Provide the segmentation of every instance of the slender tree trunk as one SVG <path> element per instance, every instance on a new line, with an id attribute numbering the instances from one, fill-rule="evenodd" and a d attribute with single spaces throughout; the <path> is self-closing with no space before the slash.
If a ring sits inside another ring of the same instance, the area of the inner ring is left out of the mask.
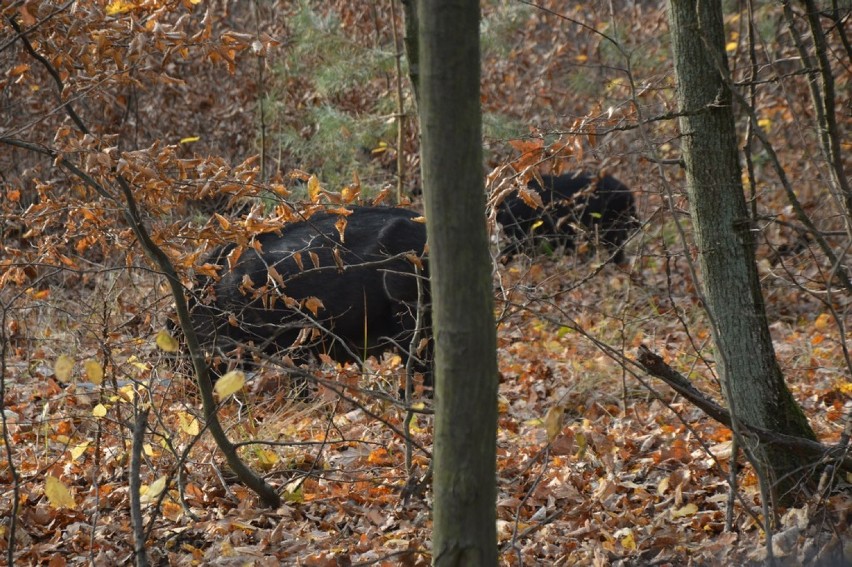
<path id="1" fill-rule="evenodd" d="M 405 28 L 404 44 L 408 61 L 409 75 L 415 98 L 415 104 L 419 106 L 420 62 L 420 55 L 418 31 L 419 27 L 418 8 L 418 0 L 402 0 L 404 10 Z"/>
<path id="2" fill-rule="evenodd" d="M 485 201 L 482 159 L 480 93 L 479 0 L 435 0 L 420 12 L 420 100 L 422 139 L 422 159 L 430 253 L 430 271 L 436 346 L 433 561 L 435 565 L 493 566 L 497 564 L 496 541 L 495 479 L 497 395 L 496 335 L 493 307 L 491 267 L 485 221 Z"/>
<path id="3" fill-rule="evenodd" d="M 721 4 L 719 0 L 670 0 L 669 15 L 674 56 L 683 151 L 687 174 L 687 185 L 707 309 L 712 325 L 719 373 L 723 381 L 726 398 L 733 415 L 747 423 L 782 433 L 816 439 L 804 415 L 787 388 L 776 359 L 768 327 L 754 255 L 753 227 L 750 222 L 742 186 L 731 94 L 724 78 L 728 75 Z M 751 453 L 758 459 L 756 465 L 767 473 L 777 495 L 788 500 L 799 482 L 811 472 L 811 464 L 786 450 L 764 445 L 751 445 Z"/>

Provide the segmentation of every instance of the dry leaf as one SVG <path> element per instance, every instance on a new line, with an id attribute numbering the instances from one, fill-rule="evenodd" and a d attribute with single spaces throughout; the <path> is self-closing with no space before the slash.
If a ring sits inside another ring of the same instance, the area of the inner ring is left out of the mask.
<path id="1" fill-rule="evenodd" d="M 84 362 L 84 371 L 89 381 L 99 386 L 103 381 L 104 372 L 99 362 L 89 359 Z"/>
<path id="2" fill-rule="evenodd" d="M 241 371 L 235 370 L 227 373 L 216 381 L 214 388 L 217 395 L 220 400 L 242 389 L 246 381 L 245 374 Z"/>
<path id="3" fill-rule="evenodd" d="M 63 382 L 67 382 L 71 379 L 74 361 L 70 356 L 64 355 L 60 355 L 57 359 L 54 365 L 54 372 L 57 379 Z"/>
<path id="4" fill-rule="evenodd" d="M 65 484 L 57 478 L 51 475 L 47 475 L 45 483 L 44 491 L 51 507 L 58 509 L 67 508 L 72 509 L 76 509 L 76 504 L 72 494 Z"/>

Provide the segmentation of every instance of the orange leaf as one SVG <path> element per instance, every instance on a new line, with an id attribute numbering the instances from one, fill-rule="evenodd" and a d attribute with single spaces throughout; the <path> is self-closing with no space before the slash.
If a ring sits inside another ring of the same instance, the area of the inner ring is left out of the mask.
<path id="1" fill-rule="evenodd" d="M 340 239 L 341 243 L 345 243 L 345 230 L 347 225 L 347 221 L 345 216 L 340 216 L 335 223 L 335 227 L 340 235 Z"/>
<path id="2" fill-rule="evenodd" d="M 821 313 L 816 319 L 814 323 L 814 328 L 819 331 L 824 332 L 828 329 L 832 320 L 832 316 L 826 313 Z"/>
<path id="3" fill-rule="evenodd" d="M 28 27 L 33 25 L 38 21 L 28 10 L 26 6 L 22 6 L 18 8 L 18 11 L 21 16 L 22 21 L 24 25 Z"/>
<path id="4" fill-rule="evenodd" d="M 30 69 L 30 64 L 19 64 L 7 72 L 11 76 L 16 76 L 20 75 L 24 73 Z"/>
<path id="5" fill-rule="evenodd" d="M 686 447 L 684 440 L 677 438 L 667 447 L 661 448 L 661 458 L 663 461 L 668 460 L 674 460 L 684 462 L 689 460 L 689 453 Z"/>
<path id="6" fill-rule="evenodd" d="M 244 250 L 242 246 L 237 246 L 229 253 L 227 257 L 229 269 L 233 269 L 236 265 L 238 261 Z"/>
<path id="7" fill-rule="evenodd" d="M 304 302 L 304 306 L 312 312 L 315 317 L 317 316 L 318 310 L 324 308 L 323 302 L 316 297 L 311 297 L 307 298 Z"/>
<path id="8" fill-rule="evenodd" d="M 515 149 L 523 154 L 526 153 L 537 152 L 543 150 L 544 144 L 543 139 L 523 140 L 515 139 L 517 140 L 509 140 L 509 144 Z"/>
<path id="9" fill-rule="evenodd" d="M 544 206 L 541 196 L 537 191 L 531 190 L 523 187 L 518 190 L 518 196 L 523 200 L 525 204 L 534 209 L 543 208 Z"/>
<path id="10" fill-rule="evenodd" d="M 43 289 L 45 290 L 40 290 L 34 293 L 33 292 L 32 298 L 36 300 L 42 300 L 47 298 L 50 294 L 50 290 L 48 289 Z"/>
<path id="11" fill-rule="evenodd" d="M 368 457 L 368 463 L 376 465 L 380 465 L 385 466 L 393 464 L 393 461 L 385 448 L 380 448 L 371 452 Z"/>
<path id="12" fill-rule="evenodd" d="M 231 225 L 229 220 L 218 213 L 214 213 L 214 217 L 215 219 L 223 230 L 228 230 Z"/>

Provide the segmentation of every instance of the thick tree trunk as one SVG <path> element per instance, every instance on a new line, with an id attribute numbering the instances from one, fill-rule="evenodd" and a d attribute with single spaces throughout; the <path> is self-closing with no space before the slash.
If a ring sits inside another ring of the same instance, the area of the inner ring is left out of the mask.
<path id="1" fill-rule="evenodd" d="M 732 413 L 739 419 L 759 427 L 811 439 L 815 438 L 804 415 L 787 388 L 776 360 L 767 322 L 754 255 L 754 242 L 743 190 L 737 151 L 737 139 L 730 92 L 724 78 L 727 74 L 721 1 L 717 0 L 670 0 L 669 14 L 677 80 L 677 91 L 684 158 L 687 172 L 687 185 L 707 309 L 711 319 L 719 373 L 725 384 L 724 392 Z M 811 466 L 786 450 L 763 445 L 750 447 L 760 467 L 768 473 L 778 496 L 788 499 L 798 483 L 811 472 Z"/>
<path id="2" fill-rule="evenodd" d="M 429 259 L 436 347 L 436 374 L 434 453 L 433 561 L 435 565 L 496 566 L 496 539 L 495 480 L 497 397 L 496 334 L 493 307 L 491 268 L 485 220 L 485 199 L 482 166 L 479 34 L 479 0 L 436 0 L 420 13 L 420 101 L 422 140 L 422 161 L 430 253 Z"/>

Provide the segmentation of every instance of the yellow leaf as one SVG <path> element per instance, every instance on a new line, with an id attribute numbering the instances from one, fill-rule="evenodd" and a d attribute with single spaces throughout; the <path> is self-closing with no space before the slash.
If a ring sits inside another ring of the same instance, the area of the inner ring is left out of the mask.
<path id="1" fill-rule="evenodd" d="M 107 5 L 105 10 L 107 15 L 112 16 L 128 12 L 132 10 L 135 6 L 132 2 L 128 2 L 124 0 L 114 0 Z"/>
<path id="2" fill-rule="evenodd" d="M 185 412 L 178 412 L 178 416 L 180 423 L 180 429 L 189 435 L 196 436 L 200 433 L 200 427 L 198 421 L 194 416 Z"/>
<path id="3" fill-rule="evenodd" d="M 84 371 L 89 381 L 99 386 L 103 381 L 104 370 L 96 360 L 89 359 L 84 362 Z"/>
<path id="4" fill-rule="evenodd" d="M 625 82 L 622 78 L 617 77 L 607 82 L 606 86 L 606 90 L 610 91 L 617 88 L 624 86 Z M 612 108 L 609 108 L 608 111 L 610 117 L 614 111 Z"/>
<path id="5" fill-rule="evenodd" d="M 422 426 L 416 414 L 414 414 L 412 419 L 410 423 L 410 431 L 413 433 L 418 433 L 426 431 L 426 428 Z M 425 403 L 419 402 L 411 405 L 413 410 L 422 410 L 426 408 Z"/>
<path id="6" fill-rule="evenodd" d="M 179 143 L 182 144 L 186 144 L 196 142 L 200 140 L 200 136 L 192 136 L 188 137 L 185 137 L 181 139 L 180 139 Z"/>
<path id="7" fill-rule="evenodd" d="M 129 363 L 137 369 L 142 371 L 146 371 L 150 368 L 146 363 L 140 362 L 138 358 L 134 354 L 128 358 L 127 362 Z"/>
<path id="8" fill-rule="evenodd" d="M 767 118 L 763 118 L 758 120 L 758 124 L 761 128 L 766 129 L 770 127 L 772 123 L 771 119 Z"/>
<path id="9" fill-rule="evenodd" d="M 259 448 L 255 451 L 259 468 L 266 471 L 270 470 L 280 460 L 278 454 L 270 450 Z"/>
<path id="10" fill-rule="evenodd" d="M 124 400 L 128 402 L 132 402 L 135 398 L 135 392 L 134 388 L 132 384 L 127 384 L 119 389 L 118 392 L 119 396 Z"/>
<path id="11" fill-rule="evenodd" d="M 577 455 L 578 458 L 582 458 L 584 456 L 587 445 L 587 440 L 585 436 L 582 432 L 577 432 L 575 435 L 575 442 L 578 448 Z"/>
<path id="12" fill-rule="evenodd" d="M 150 502 L 159 497 L 166 487 L 166 476 L 162 476 L 153 483 L 147 487 L 143 487 L 143 493 L 140 499 L 143 502 Z"/>
<path id="13" fill-rule="evenodd" d="M 690 503 L 672 512 L 672 517 L 673 519 L 681 517 L 694 515 L 698 510 L 698 506 L 692 503 Z"/>
<path id="14" fill-rule="evenodd" d="M 726 44 L 725 48 L 726 52 L 731 53 L 736 51 L 738 44 L 735 42 L 730 42 Z"/>
<path id="15" fill-rule="evenodd" d="M 308 196 L 311 202 L 317 202 L 321 190 L 321 186 L 318 179 L 315 175 L 311 175 L 308 181 L 307 186 Z"/>
<path id="16" fill-rule="evenodd" d="M 156 336 L 156 345 L 165 352 L 174 353 L 179 350 L 179 346 L 178 342 L 169 332 L 164 329 L 161 329 Z"/>
<path id="17" fill-rule="evenodd" d="M 547 434 L 548 442 L 551 442 L 561 433 L 563 420 L 564 408 L 560 406 L 552 406 L 548 411 L 544 419 L 544 423 Z"/>
<path id="18" fill-rule="evenodd" d="M 829 328 L 832 318 L 829 314 L 825 313 L 821 313 L 816 319 L 814 323 L 814 329 L 825 332 Z"/>
<path id="19" fill-rule="evenodd" d="M 107 409 L 103 404 L 99 404 L 93 409 L 92 414 L 94 417 L 99 418 L 104 417 L 107 413 Z"/>
<path id="20" fill-rule="evenodd" d="M 76 460 L 84 454 L 89 445 L 88 441 L 81 443 L 71 449 L 71 456 L 72 460 Z"/>
<path id="21" fill-rule="evenodd" d="M 353 187 L 346 185 L 341 191 L 341 196 L 344 203 L 350 203 L 356 199 L 360 193 L 360 187 Z"/>
<path id="22" fill-rule="evenodd" d="M 70 490 L 57 478 L 49 475 L 46 479 L 44 491 L 51 507 L 58 509 L 65 508 L 75 509 L 76 504 Z"/>
<path id="23" fill-rule="evenodd" d="M 636 543 L 633 531 L 628 529 L 626 534 L 620 540 L 622 547 L 626 550 L 632 551 L 636 549 Z"/>
<path id="24" fill-rule="evenodd" d="M 60 355 L 57 359 L 54 366 L 54 371 L 57 379 L 63 382 L 67 382 L 71 377 L 74 364 L 74 360 L 69 356 L 65 355 Z"/>
<path id="25" fill-rule="evenodd" d="M 236 370 L 227 373 L 216 381 L 214 389 L 219 398 L 222 399 L 240 390 L 245 385 L 245 375 L 242 371 Z"/>
<path id="26" fill-rule="evenodd" d="M 290 503 L 301 503 L 304 501 L 303 484 L 299 481 L 294 481 L 286 485 L 284 493 L 284 501 Z"/>
<path id="27" fill-rule="evenodd" d="M 162 476 L 153 483 L 148 487 L 146 494 L 152 497 L 158 496 L 162 493 L 166 486 L 166 476 Z"/>

